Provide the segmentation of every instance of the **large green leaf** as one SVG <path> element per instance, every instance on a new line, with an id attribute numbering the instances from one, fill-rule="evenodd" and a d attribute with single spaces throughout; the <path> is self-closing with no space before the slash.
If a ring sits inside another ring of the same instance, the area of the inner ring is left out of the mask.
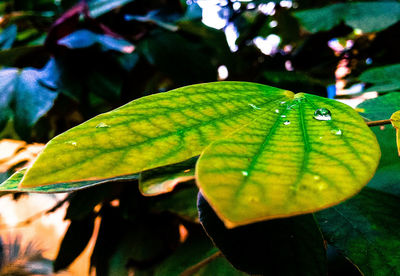
<path id="1" fill-rule="evenodd" d="M 390 65 L 373 68 L 362 73 L 359 77 L 360 80 L 364 82 L 374 84 L 368 88 L 368 91 L 374 91 L 383 92 L 396 90 L 400 89 L 400 64 L 393 64 L 395 65 Z"/>
<path id="2" fill-rule="evenodd" d="M 312 212 L 337 204 L 354 195 L 371 179 L 377 167 L 380 156 L 379 146 L 374 135 L 365 124 L 362 118 L 350 107 L 336 101 L 298 92 L 293 99 L 280 106 L 276 106 L 277 110 L 268 110 L 250 124 L 229 136 L 212 143 L 202 154 L 196 166 L 197 182 L 203 194 L 228 228 L 257 221 Z M 320 115 L 320 120 L 315 119 L 316 112 L 326 111 L 330 109 L 331 119 Z"/>
<path id="3" fill-rule="evenodd" d="M 398 211 L 400 207 L 400 198 L 369 188 L 365 188 L 360 194 L 346 202 L 334 207 L 322 211 L 316 214 L 323 233 L 328 242 L 337 248 L 348 258 L 367 276 L 373 276 L 400 275 L 400 254 L 398 249 L 400 246 L 400 232 L 399 234 L 400 221 L 398 215 Z"/>
<path id="4" fill-rule="evenodd" d="M 261 114 L 267 112 L 282 101 L 288 100 L 292 93 L 281 89 L 250 83 L 225 82 L 196 85 L 185 87 L 168 92 L 141 98 L 110 112 L 98 116 L 58 136 L 49 142 L 34 164 L 28 171 L 20 187 L 25 188 L 60 183 L 97 180 L 132 174 L 146 170 L 186 160 L 191 157 L 199 155 L 206 146 L 217 139 L 225 136 L 238 128 L 248 124 Z"/>
<path id="5" fill-rule="evenodd" d="M 375 2 L 364 2 L 342 3 L 333 4 L 325 7 L 295 12 L 294 14 L 305 28 L 311 32 L 328 31 L 343 21 L 353 28 L 358 28 L 365 32 L 373 32 L 382 30 L 396 23 L 400 18 L 400 3 L 394 2 L 377 1 Z"/>
<path id="6" fill-rule="evenodd" d="M 380 120 L 389 119 L 393 113 L 400 109 L 400 93 L 396 92 L 392 92 L 394 93 L 389 93 L 385 95 L 380 96 L 376 98 L 366 100 L 357 106 L 358 110 L 362 116 L 371 120 Z"/>

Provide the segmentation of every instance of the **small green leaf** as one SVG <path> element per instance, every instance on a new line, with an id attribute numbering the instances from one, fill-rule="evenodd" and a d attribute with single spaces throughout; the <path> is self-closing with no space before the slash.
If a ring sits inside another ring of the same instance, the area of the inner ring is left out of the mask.
<path id="1" fill-rule="evenodd" d="M 165 211 L 176 214 L 181 217 L 189 221 L 198 222 L 198 215 L 196 201 L 198 191 L 197 187 L 190 187 L 181 189 L 172 193 L 168 193 L 163 197 L 155 197 L 150 209 L 154 212 L 161 212 Z M 194 186 L 196 184 L 192 183 Z"/>
<path id="2" fill-rule="evenodd" d="M 0 184 L 0 192 L 25 192 L 46 193 L 69 192 L 79 190 L 83 188 L 87 188 L 92 186 L 110 182 L 125 181 L 137 179 L 138 175 L 135 174 L 94 181 L 86 181 L 70 183 L 59 183 L 54 185 L 31 187 L 25 188 L 18 187 L 22 180 L 28 168 L 25 168 L 20 170 L 15 173 L 7 180 Z"/>
<path id="3" fill-rule="evenodd" d="M 49 142 L 34 164 L 27 172 L 20 187 L 26 188 L 59 183 L 99 180 L 133 174 L 158 167 L 183 161 L 200 154 L 203 149 L 212 142 L 251 122 L 255 118 L 281 101 L 288 100 L 292 93 L 288 91 L 258 84 L 237 82 L 219 82 L 184 87 L 168 92 L 144 97 L 127 104 L 115 110 L 98 116 L 58 136 Z"/>
<path id="4" fill-rule="evenodd" d="M 370 83 L 374 86 L 369 87 L 367 91 L 377 91 L 381 92 L 392 91 L 400 89 L 400 64 L 395 64 L 391 65 L 383 66 L 370 69 L 362 73 L 358 78 L 363 82 Z"/>
<path id="5" fill-rule="evenodd" d="M 390 119 L 391 122 L 393 126 L 396 130 L 396 138 L 398 153 L 400 157 L 400 137 L 399 133 L 400 123 L 400 111 L 395 111 L 397 112 L 393 113 Z"/>
<path id="6" fill-rule="evenodd" d="M 376 1 L 377 2 L 364 2 L 342 3 L 333 4 L 325 7 L 295 12 L 294 14 L 305 28 L 311 32 L 328 31 L 343 21 L 350 27 L 360 29 L 365 32 L 373 32 L 380 31 L 396 23 L 400 18 L 400 3 L 396 2 L 388 2 L 384 1 L 380 2 Z"/>
<path id="7" fill-rule="evenodd" d="M 389 93 L 384 95 L 380 95 L 379 97 L 367 100 L 363 102 L 357 106 L 357 110 L 359 111 L 362 116 L 370 120 L 378 120 L 389 119 L 393 113 L 400 109 L 400 92 Z"/>
<path id="8" fill-rule="evenodd" d="M 337 204 L 354 195 L 372 178 L 378 164 L 380 156 L 379 146 L 374 135 L 361 118 L 352 108 L 337 101 L 303 93 L 299 93 L 286 103 L 264 113 L 252 123 L 229 136 L 213 143 L 203 152 L 196 166 L 197 182 L 201 191 L 228 228 L 263 220 L 313 212 Z"/>
<path id="9" fill-rule="evenodd" d="M 359 268 L 363 274 L 367 276 L 384 275 L 400 275 L 400 255 L 399 253 L 400 241 L 398 211 L 400 208 L 400 198 L 369 188 L 365 188 L 360 194 L 349 200 L 337 206 L 318 212 L 316 215 L 325 238 L 330 244 L 337 248 Z"/>
<path id="10" fill-rule="evenodd" d="M 199 157 L 195 157 L 190 159 L 183 162 L 162 167 L 142 172 L 139 179 L 139 188 L 142 194 L 146 196 L 152 196 L 170 192 L 174 189 L 177 184 L 188 181 L 194 179 L 195 170 L 194 168 L 197 161 Z"/>

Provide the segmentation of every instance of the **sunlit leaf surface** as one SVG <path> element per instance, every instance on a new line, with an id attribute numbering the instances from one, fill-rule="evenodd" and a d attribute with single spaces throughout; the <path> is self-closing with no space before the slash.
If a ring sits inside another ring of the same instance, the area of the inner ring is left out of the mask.
<path id="1" fill-rule="evenodd" d="M 287 100 L 292 93 L 288 91 L 257 84 L 233 82 L 221 82 L 188 86 L 168 92 L 141 98 L 110 112 L 98 116 L 58 136 L 49 142 L 46 147 L 33 166 L 28 170 L 21 187 L 25 188 L 60 183 L 105 179 L 120 176 L 127 175 L 162 166 L 183 161 L 200 154 L 203 149 L 212 142 L 229 134 L 236 129 L 248 124 L 261 114 L 280 102 Z"/>
<path id="2" fill-rule="evenodd" d="M 311 212 L 337 204 L 357 193 L 372 177 L 376 169 L 380 156 L 380 150 L 375 137 L 358 114 L 350 107 L 336 101 L 312 95 L 299 93 L 291 100 L 267 110 L 255 121 L 226 138 L 214 142 L 203 152 L 196 166 L 198 184 L 203 194 L 228 227 L 232 227 L 257 221 Z"/>

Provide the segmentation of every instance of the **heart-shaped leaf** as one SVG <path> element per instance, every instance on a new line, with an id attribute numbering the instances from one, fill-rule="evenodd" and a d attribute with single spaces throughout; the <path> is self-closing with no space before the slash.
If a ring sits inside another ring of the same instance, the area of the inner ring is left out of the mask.
<path id="1" fill-rule="evenodd" d="M 235 82 L 221 82 L 188 86 L 168 92 L 141 98 L 113 111 L 98 116 L 51 140 L 35 163 L 26 173 L 20 185 L 21 189 L 59 185 L 58 192 L 68 189 L 67 182 L 72 182 L 71 187 L 79 188 L 88 185 L 131 176 L 139 172 L 184 161 L 199 154 L 210 145 L 202 154 L 196 166 L 197 183 L 204 195 L 227 226 L 232 227 L 263 220 L 313 212 L 339 203 L 357 193 L 373 176 L 380 157 L 380 151 L 376 138 L 361 118 L 352 108 L 336 101 L 303 93 L 295 95 L 292 92 L 258 84 Z"/>
<path id="2" fill-rule="evenodd" d="M 287 100 L 293 93 L 288 91 L 258 84 L 237 82 L 220 82 L 188 86 L 172 91 L 141 98 L 110 112 L 98 116 L 58 136 L 49 142 L 34 164 L 27 172 L 20 187 L 25 188 L 60 183 L 105 179 L 131 174 L 158 167 L 183 161 L 200 154 L 203 149 L 212 142 L 231 133 L 238 128 L 248 124 L 261 114 L 270 109 L 281 101 Z"/>
<path id="3" fill-rule="evenodd" d="M 354 195 L 370 180 L 376 169 L 380 156 L 379 146 L 375 137 L 358 114 L 350 107 L 336 101 L 308 94 L 299 93 L 291 100 L 273 110 L 268 110 L 249 125 L 227 137 L 211 144 L 202 154 L 196 166 L 197 181 L 202 193 L 228 228 L 263 220 L 313 212 L 337 204 Z"/>

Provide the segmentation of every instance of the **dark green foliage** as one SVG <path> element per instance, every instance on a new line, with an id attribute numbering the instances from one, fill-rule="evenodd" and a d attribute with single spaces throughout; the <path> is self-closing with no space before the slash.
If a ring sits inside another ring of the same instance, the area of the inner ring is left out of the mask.
<path id="1" fill-rule="evenodd" d="M 284 219 L 278 219 L 239 227 L 232 229 L 227 229 L 201 194 L 199 192 L 198 201 L 198 205 L 200 220 L 205 230 L 216 245 L 230 262 L 237 268 L 250 274 L 293 275 L 322 275 L 326 274 L 326 265 L 325 250 L 322 236 L 312 215 L 305 215 Z"/>

